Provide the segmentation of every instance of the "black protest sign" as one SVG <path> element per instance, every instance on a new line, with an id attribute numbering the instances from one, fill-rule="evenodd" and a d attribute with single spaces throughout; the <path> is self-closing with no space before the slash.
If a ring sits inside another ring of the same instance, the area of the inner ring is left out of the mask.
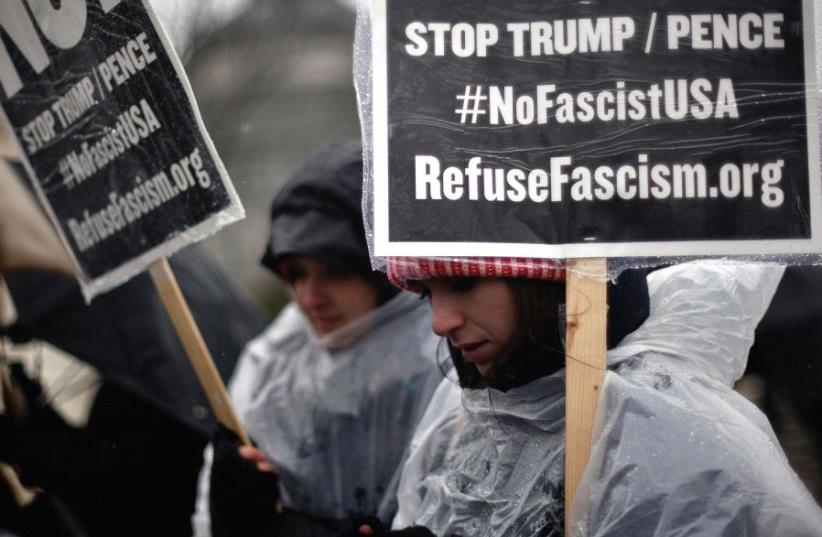
<path id="1" fill-rule="evenodd" d="M 66 0 L 56 3 L 45 0 L 5 0 L 0 6 L 0 84 L 0 105 L 17 138 L 21 154 L 50 215 L 83 272 L 85 291 L 89 296 L 114 285 L 145 268 L 150 263 L 216 231 L 219 227 L 242 217 L 243 209 L 203 126 L 185 75 L 146 0 Z"/>
<path id="2" fill-rule="evenodd" d="M 812 1 L 735 0 L 639 1 L 527 0 L 373 0 L 372 5 L 374 196 L 374 226 L 376 255 L 480 255 L 580 257 L 822 252 L 820 191 Z"/>

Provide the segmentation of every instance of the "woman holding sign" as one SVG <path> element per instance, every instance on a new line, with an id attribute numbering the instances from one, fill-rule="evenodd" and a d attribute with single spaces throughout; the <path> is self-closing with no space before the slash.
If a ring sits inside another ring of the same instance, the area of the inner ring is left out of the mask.
<path id="1" fill-rule="evenodd" d="M 263 263 L 287 283 L 294 299 L 264 333 L 248 344 L 229 387 L 232 398 L 257 448 L 241 446 L 225 434 L 215 442 L 213 461 L 201 477 L 201 491 L 194 523 L 197 535 L 228 536 L 321 535 L 335 532 L 339 521 L 355 515 L 373 515 L 389 522 L 396 510 L 396 486 L 402 459 L 414 428 L 442 375 L 435 362 L 437 339 L 430 331 L 430 311 L 414 294 L 399 292 L 382 273 L 372 272 L 363 230 L 361 207 L 362 149 L 358 141 L 333 145 L 310 158 L 275 198 L 271 212 L 271 232 Z M 277 503 L 286 508 L 277 513 Z"/>
<path id="2" fill-rule="evenodd" d="M 650 316 L 642 323 L 649 302 L 644 279 L 628 274 L 611 289 L 609 316 L 609 372 L 601 400 L 600 415 L 589 465 L 575 502 L 570 528 L 563 528 L 564 434 L 563 270 L 548 260 L 526 260 L 514 267 L 509 260 L 467 260 L 463 264 L 410 258 L 388 260 L 389 277 L 399 285 L 429 297 L 434 332 L 447 337 L 459 384 L 447 379 L 438 389 L 414 436 L 399 488 L 399 510 L 391 532 L 378 524 L 360 523 L 342 535 L 378 535 L 506 537 L 586 536 L 753 535 L 822 535 L 822 513 L 787 464 L 765 418 L 730 386 L 741 375 L 755 325 L 767 306 L 782 273 L 778 267 L 687 264 L 658 271 L 649 276 Z"/>

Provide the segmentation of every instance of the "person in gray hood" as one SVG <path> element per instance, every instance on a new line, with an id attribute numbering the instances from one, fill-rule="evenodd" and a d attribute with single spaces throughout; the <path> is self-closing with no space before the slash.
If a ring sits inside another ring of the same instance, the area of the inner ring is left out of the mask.
<path id="1" fill-rule="evenodd" d="M 289 285 L 293 299 L 264 333 L 247 345 L 229 387 L 232 399 L 256 447 L 240 446 L 225 430 L 207 453 L 194 520 L 195 536 L 330 535 L 350 516 L 374 516 L 389 522 L 396 511 L 396 490 L 402 461 L 415 426 L 443 375 L 436 362 L 437 337 L 430 333 L 430 311 L 415 295 L 397 290 L 382 273 L 372 272 L 363 229 L 361 207 L 362 156 L 360 143 L 354 140 L 325 148 L 306 161 L 272 202 L 271 231 L 263 262 Z"/>

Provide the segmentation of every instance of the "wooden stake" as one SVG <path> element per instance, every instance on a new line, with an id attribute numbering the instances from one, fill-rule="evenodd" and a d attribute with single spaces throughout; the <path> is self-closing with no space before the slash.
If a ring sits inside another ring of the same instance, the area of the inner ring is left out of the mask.
<path id="1" fill-rule="evenodd" d="M 565 509 L 566 531 L 568 531 L 568 518 L 580 479 L 588 461 L 598 401 L 605 375 L 606 361 L 606 324 L 607 314 L 606 273 L 606 259 L 601 258 L 575 260 L 568 268 L 566 282 L 566 311 L 567 327 L 566 350 L 566 392 Z"/>
<path id="2" fill-rule="evenodd" d="M 228 428 L 235 432 L 244 444 L 251 445 L 250 440 L 235 412 L 224 384 L 221 378 L 171 269 L 166 258 L 162 258 L 149 267 L 149 273 L 177 332 L 181 340 L 189 360 L 206 394 L 211 407 L 217 420 Z"/>

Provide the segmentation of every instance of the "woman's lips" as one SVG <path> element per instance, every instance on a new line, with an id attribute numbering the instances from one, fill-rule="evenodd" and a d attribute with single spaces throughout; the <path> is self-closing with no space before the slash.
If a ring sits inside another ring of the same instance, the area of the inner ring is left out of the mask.
<path id="1" fill-rule="evenodd" d="M 340 321 L 340 316 L 330 315 L 314 315 L 313 317 L 314 323 L 319 332 L 325 332 L 330 331 L 338 325 Z"/>
<path id="2" fill-rule="evenodd" d="M 458 349 L 460 349 L 464 359 L 471 360 L 478 358 L 483 354 L 484 348 L 487 343 L 486 341 L 478 341 L 480 342 L 475 342 L 456 345 Z"/>

